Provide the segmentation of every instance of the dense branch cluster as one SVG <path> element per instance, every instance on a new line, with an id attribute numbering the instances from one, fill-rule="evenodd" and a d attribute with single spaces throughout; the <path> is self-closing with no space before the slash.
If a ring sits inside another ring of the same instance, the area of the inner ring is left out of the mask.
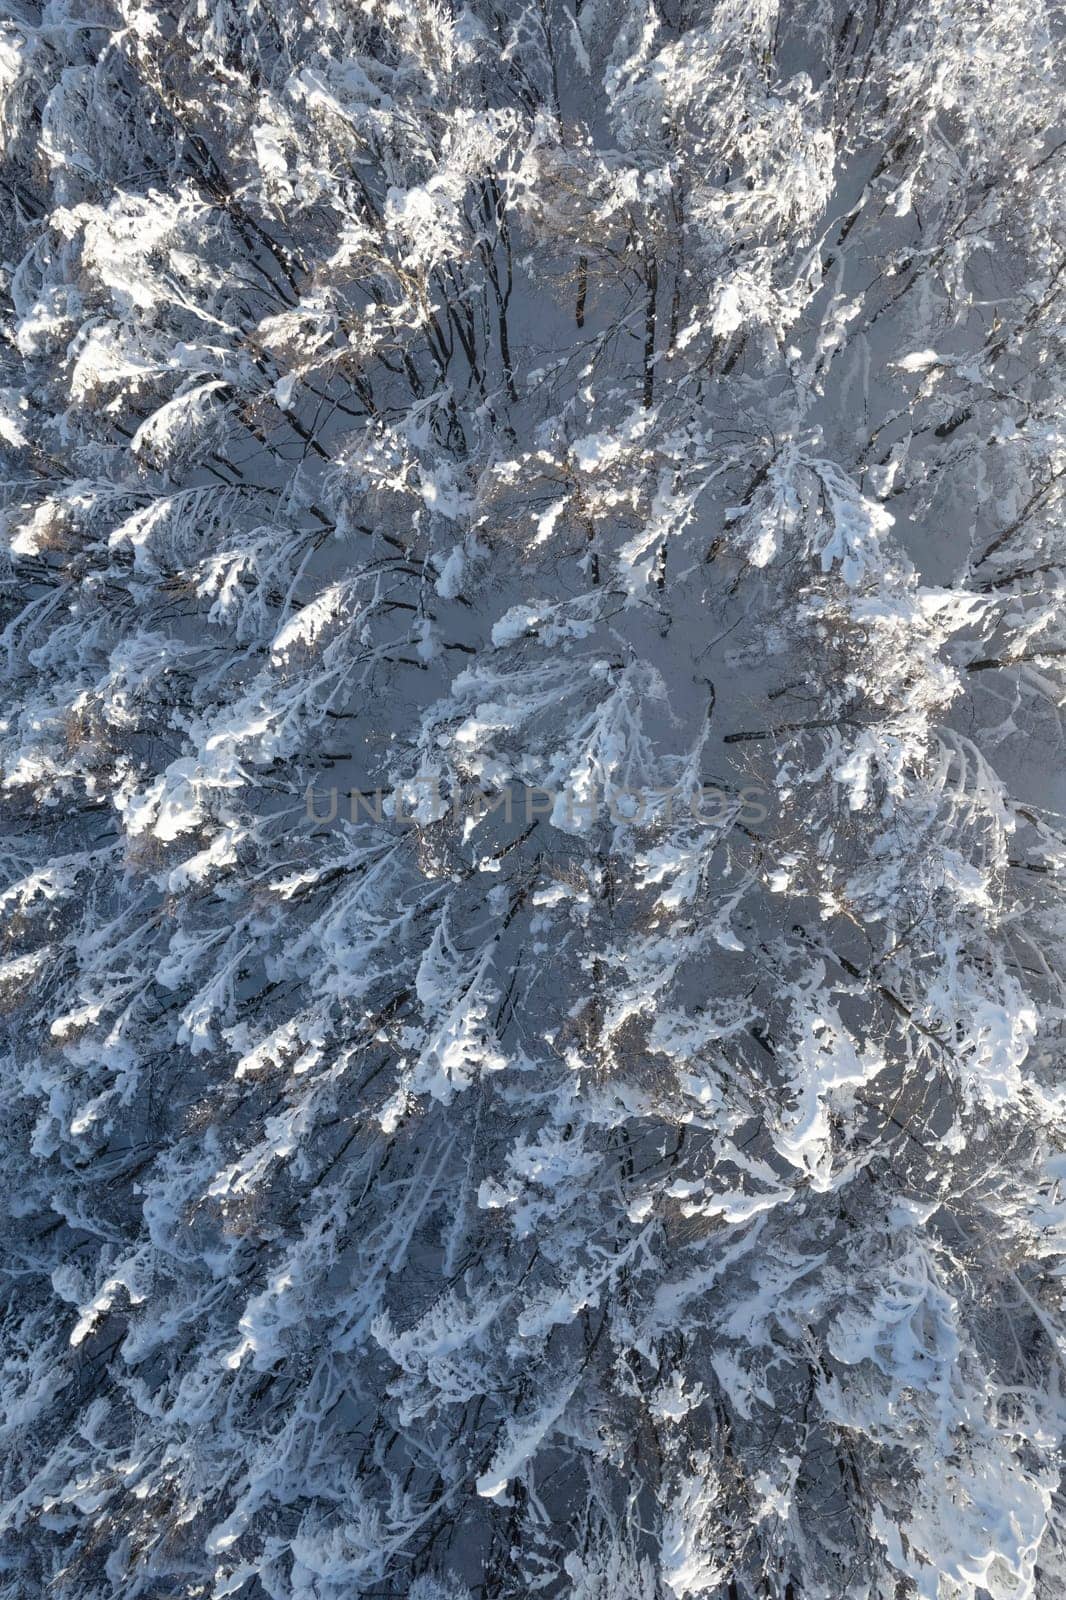
<path id="1" fill-rule="evenodd" d="M 1066 1095 L 1061 1079 L 1061 716 L 1066 629 L 1062 503 L 1059 14 L 1040 0 L 189 0 L 11 0 L 0 30 L 0 452 L 1 1159 L 0 1592 L 4 1600 L 356 1600 L 1051 1600 L 1064 1590 L 1059 1452 L 1065 1435 Z"/>

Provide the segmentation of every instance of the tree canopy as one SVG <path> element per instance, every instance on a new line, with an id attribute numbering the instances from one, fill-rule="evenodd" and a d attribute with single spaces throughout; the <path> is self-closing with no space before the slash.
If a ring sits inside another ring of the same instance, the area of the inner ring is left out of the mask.
<path id="1" fill-rule="evenodd" d="M 1 862 L 1 1600 L 700 1600 L 1054 1600 L 1061 1592 L 1066 1130 L 1062 1061 L 1063 704 L 1061 11 L 1037 0 L 243 0 L 9 0 L 0 29 Z"/>

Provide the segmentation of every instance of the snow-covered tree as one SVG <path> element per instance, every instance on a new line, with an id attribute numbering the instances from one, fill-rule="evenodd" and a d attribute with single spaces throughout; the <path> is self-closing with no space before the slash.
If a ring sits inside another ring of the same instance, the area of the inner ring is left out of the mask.
<path id="1" fill-rule="evenodd" d="M 11 1 L 0 27 L 0 451 L 2 1196 L 0 1595 L 5 1600 L 355 1600 L 1052 1600 L 1062 1592 L 1066 1224 L 1061 782 L 1066 559 L 1062 530 L 1061 10 L 1032 0 L 380 0 Z"/>

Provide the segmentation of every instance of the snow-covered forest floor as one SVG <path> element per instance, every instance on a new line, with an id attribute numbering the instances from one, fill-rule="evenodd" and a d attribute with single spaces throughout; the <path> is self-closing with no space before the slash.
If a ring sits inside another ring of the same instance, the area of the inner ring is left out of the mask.
<path id="1" fill-rule="evenodd" d="M 1062 538 L 1062 11 L 1036 0 L 324 0 L 8 1 L 0 25 L 0 528 L 1 1041 L 0 1600 L 1054 1600 L 1062 1594 L 1066 1145 L 1062 967 L 1064 574 Z"/>

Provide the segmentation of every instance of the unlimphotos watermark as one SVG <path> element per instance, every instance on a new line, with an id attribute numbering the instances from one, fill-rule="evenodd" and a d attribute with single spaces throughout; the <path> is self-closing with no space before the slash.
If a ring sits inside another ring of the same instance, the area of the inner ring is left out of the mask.
<path id="1" fill-rule="evenodd" d="M 507 824 L 518 821 L 528 824 L 543 817 L 567 831 L 583 831 L 604 817 L 616 825 L 640 826 L 669 825 L 684 815 L 702 824 L 737 822 L 756 826 L 768 817 L 767 790 L 753 784 L 736 790 L 710 784 L 669 788 L 632 788 L 610 785 L 600 789 L 593 785 L 553 787 L 508 783 L 490 792 L 456 790 L 446 798 L 437 779 L 420 777 L 391 790 L 317 789 L 310 784 L 305 791 L 306 820 L 318 826 L 344 820 L 354 823 L 387 821 L 406 826 L 422 826 L 449 818 L 455 823 L 477 823 L 494 814 Z"/>

